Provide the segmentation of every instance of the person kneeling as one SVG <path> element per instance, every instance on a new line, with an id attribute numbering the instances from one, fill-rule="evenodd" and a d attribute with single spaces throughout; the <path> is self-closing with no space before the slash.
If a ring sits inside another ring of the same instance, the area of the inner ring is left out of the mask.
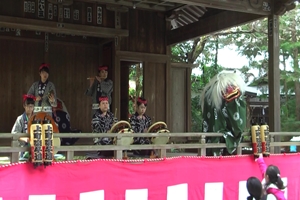
<path id="1" fill-rule="evenodd" d="M 104 96 L 99 98 L 99 108 L 95 113 L 93 116 L 91 124 L 93 133 L 106 133 L 112 128 L 113 124 L 117 121 L 114 117 L 114 114 L 109 111 L 109 104 L 108 97 Z M 113 138 L 109 137 L 104 137 L 100 138 L 94 138 L 93 140 L 95 145 L 112 145 L 113 143 Z M 113 157 L 113 151 L 100 151 L 98 156 L 105 157 Z"/>
<path id="2" fill-rule="evenodd" d="M 130 124 L 132 128 L 135 133 L 147 133 L 148 129 L 151 125 L 151 118 L 147 115 L 145 114 L 147 107 L 147 100 L 144 98 L 140 97 L 137 99 L 136 106 L 136 110 L 135 114 L 131 116 L 130 120 Z M 133 144 L 141 144 L 139 145 L 147 144 L 151 144 L 150 138 L 144 137 L 135 137 L 134 140 Z M 134 150 L 133 153 L 135 156 L 139 156 L 143 157 L 146 156 L 150 156 L 151 152 L 151 150 Z"/>

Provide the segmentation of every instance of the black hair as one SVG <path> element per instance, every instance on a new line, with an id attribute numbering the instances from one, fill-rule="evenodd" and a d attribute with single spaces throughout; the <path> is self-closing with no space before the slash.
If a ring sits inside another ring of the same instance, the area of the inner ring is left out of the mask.
<path id="1" fill-rule="evenodd" d="M 35 102 L 34 99 L 30 98 L 28 98 L 24 101 L 24 105 L 26 105 L 33 104 L 33 106 Z"/>
<path id="2" fill-rule="evenodd" d="M 259 179 L 255 177 L 251 177 L 247 179 L 247 188 L 248 192 L 250 195 L 251 196 L 247 197 L 247 200 L 262 200 L 263 191 L 262 186 L 262 185 Z"/>
<path id="3" fill-rule="evenodd" d="M 274 165 L 269 165 L 266 171 L 266 172 L 267 177 L 268 175 L 269 181 L 266 185 L 266 187 L 270 185 L 271 184 L 273 184 L 277 186 L 279 190 L 280 189 L 285 189 L 284 183 L 283 182 L 280 176 L 280 172 L 278 167 Z"/>
<path id="4" fill-rule="evenodd" d="M 137 100 L 136 104 L 138 105 L 136 106 L 140 106 L 142 103 Z M 141 97 L 138 98 L 141 99 L 143 101 L 147 101 L 145 98 Z M 144 103 L 145 107 L 147 107 L 147 103 Z"/>
<path id="5" fill-rule="evenodd" d="M 44 66 L 38 71 L 41 73 L 43 71 L 47 72 L 49 75 L 49 67 L 45 66 Z M 45 63 L 43 63 L 39 66 L 46 65 L 46 63 Z"/>

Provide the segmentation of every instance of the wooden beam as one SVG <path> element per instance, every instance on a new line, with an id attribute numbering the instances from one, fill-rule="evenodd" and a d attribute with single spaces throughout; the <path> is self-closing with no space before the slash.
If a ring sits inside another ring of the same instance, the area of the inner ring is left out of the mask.
<path id="1" fill-rule="evenodd" d="M 214 8 L 222 10 L 234 11 L 239 12 L 255 14 L 264 15 L 269 15 L 271 12 L 271 5 L 270 7 L 271 0 L 259 0 L 257 1 L 247 0 L 199 0 L 168 0 L 168 2 L 178 3 L 181 4 L 194 5 L 203 7 Z"/>
<path id="2" fill-rule="evenodd" d="M 181 68 L 191 68 L 191 69 L 195 68 L 199 66 L 199 64 L 184 63 L 176 63 L 172 62 L 171 65 L 171 67 L 174 67 L 178 68 L 176 67 Z"/>
<path id="3" fill-rule="evenodd" d="M 262 18 L 262 16 L 253 14 L 244 13 L 229 11 L 224 11 L 203 19 L 201 19 L 197 22 L 178 28 L 167 32 L 166 36 L 167 40 L 167 45 L 171 45 L 191 39 L 205 35 L 214 33 L 231 27 L 240 25 L 244 23 Z"/>
<path id="4" fill-rule="evenodd" d="M 138 52 L 122 51 L 116 51 L 116 56 L 117 56 L 121 59 L 119 60 L 134 61 L 138 61 L 136 62 L 144 61 L 148 61 L 152 62 L 154 61 L 157 63 L 165 63 L 168 61 L 169 57 L 168 55 L 162 54 L 143 53 Z"/>
<path id="5" fill-rule="evenodd" d="M 192 117 L 192 108 L 191 103 L 192 105 L 191 98 L 191 89 L 192 91 L 191 84 L 192 86 L 191 81 L 192 68 L 187 68 L 186 71 L 186 127 L 185 127 L 187 132 L 191 132 L 192 131 L 191 127 Z"/>
<path id="6" fill-rule="evenodd" d="M 80 0 L 83 2 L 93 2 L 102 3 L 107 5 L 107 4 L 123 6 L 129 7 L 135 9 L 135 8 L 140 9 L 145 9 L 159 11 L 167 11 L 166 7 L 158 5 L 150 5 L 146 0 L 145 3 L 136 3 L 140 1 L 138 1 L 134 2 L 134 1 L 114 0 Z M 173 5 L 170 5 L 170 9 L 172 6 Z M 135 7 L 133 6 L 136 5 Z"/>
<path id="7" fill-rule="evenodd" d="M 43 32 L 58 33 L 75 35 L 84 36 L 95 37 L 108 38 L 112 38 L 117 36 L 122 37 L 127 37 L 130 31 L 122 29 L 117 29 L 100 27 L 81 25 L 66 23 L 60 23 L 49 21 L 22 18 L 5 16 L 0 16 L 0 27 L 12 28 L 24 30 L 38 31 Z"/>

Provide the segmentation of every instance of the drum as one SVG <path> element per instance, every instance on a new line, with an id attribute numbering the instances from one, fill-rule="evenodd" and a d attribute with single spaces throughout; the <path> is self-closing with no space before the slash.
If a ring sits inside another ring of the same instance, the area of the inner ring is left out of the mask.
<path id="1" fill-rule="evenodd" d="M 149 133 L 167 133 L 171 132 L 167 129 L 167 127 L 166 123 L 162 122 L 157 122 L 153 124 L 153 125 L 149 127 L 148 132 Z M 165 144 L 169 142 L 169 137 L 153 137 L 151 140 L 152 144 L 157 144 L 157 145 L 161 144 Z"/>
<path id="2" fill-rule="evenodd" d="M 53 133 L 59 133 L 59 131 L 58 127 L 55 122 L 53 118 L 48 113 L 42 112 L 38 112 L 40 113 L 36 113 L 29 119 L 28 123 L 28 127 L 27 132 L 30 133 L 30 130 L 31 124 L 35 116 L 35 119 L 40 119 L 38 120 L 43 121 L 45 118 L 50 120 L 53 128 Z M 55 154 L 59 151 L 55 149 L 57 148 L 55 147 L 59 147 L 61 146 L 61 142 L 60 138 L 55 137 L 54 139 L 53 137 L 53 142 L 54 154 Z"/>
<path id="3" fill-rule="evenodd" d="M 166 123 L 160 121 L 153 124 L 153 125 L 149 127 L 148 132 L 149 133 L 157 133 L 159 130 L 163 129 L 167 129 L 167 127 Z"/>
<path id="4" fill-rule="evenodd" d="M 126 121 L 120 121 L 114 124 L 109 132 L 112 133 L 117 133 L 121 134 L 126 133 L 132 133 L 133 135 L 134 131 L 131 129 L 131 125 Z M 122 137 L 120 143 L 122 145 L 131 145 L 133 142 L 133 137 Z M 114 138 L 113 143 L 115 144 L 117 143 L 116 138 Z"/>

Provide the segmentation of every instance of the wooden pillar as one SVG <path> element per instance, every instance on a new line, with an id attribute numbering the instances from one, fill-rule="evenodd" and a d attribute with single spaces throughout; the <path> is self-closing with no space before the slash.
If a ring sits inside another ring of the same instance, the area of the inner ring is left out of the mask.
<path id="1" fill-rule="evenodd" d="M 171 98 L 172 94 L 171 85 L 172 84 L 171 79 L 171 59 L 170 61 L 171 53 L 171 46 L 167 46 L 166 48 L 166 52 L 167 56 L 169 56 L 166 63 L 166 78 L 165 76 L 166 82 L 166 125 L 167 123 L 168 127 L 171 127 L 172 120 L 171 119 L 171 103 L 172 99 Z M 171 131 L 172 133 L 172 130 Z"/>
<path id="2" fill-rule="evenodd" d="M 191 104 L 191 79 L 192 67 L 190 67 L 186 69 L 186 90 L 187 88 L 186 94 L 187 98 L 186 96 L 186 103 L 187 117 L 186 115 L 187 119 L 186 123 L 187 125 L 186 130 L 187 132 L 191 132 L 191 123 L 192 119 Z"/>
<path id="3" fill-rule="evenodd" d="M 274 13 L 275 8 L 274 1 L 272 1 L 272 14 L 268 18 L 268 49 L 269 57 L 268 76 L 269 82 L 268 80 L 269 86 L 269 125 L 270 131 L 275 132 L 279 132 L 281 128 L 280 117 L 280 80 L 279 57 L 279 16 Z M 277 141 L 281 138 L 277 137 L 279 138 L 275 138 L 275 141 Z M 277 152 L 279 151 L 275 150 Z"/>
<path id="4" fill-rule="evenodd" d="M 121 82 L 121 75 L 120 62 L 121 60 L 119 56 L 116 56 L 116 51 L 120 50 L 119 38 L 117 37 L 115 37 L 113 50 L 113 57 L 112 64 L 114 67 L 113 77 L 114 83 L 113 99 L 113 103 L 112 107 L 115 112 L 115 109 L 120 110 L 121 110 L 121 102 L 120 104 L 121 98 L 120 99 L 121 92 L 120 88 Z M 117 112 L 117 114 L 115 117 L 118 119 L 120 119 L 120 112 Z"/>
<path id="5" fill-rule="evenodd" d="M 44 48 L 44 61 L 45 63 L 49 63 L 49 33 L 47 32 L 44 33 L 45 35 L 44 43 L 45 41 Z"/>
<path id="6" fill-rule="evenodd" d="M 118 108 L 118 112 L 120 113 L 120 120 L 124 120 L 128 121 L 129 108 L 128 103 L 129 105 L 129 86 L 128 88 L 129 80 L 129 63 L 121 61 L 120 68 L 120 72 L 121 76 L 120 77 L 120 95 L 121 93 L 120 100 L 120 108 Z M 130 114 L 132 114 L 131 112 Z"/>

